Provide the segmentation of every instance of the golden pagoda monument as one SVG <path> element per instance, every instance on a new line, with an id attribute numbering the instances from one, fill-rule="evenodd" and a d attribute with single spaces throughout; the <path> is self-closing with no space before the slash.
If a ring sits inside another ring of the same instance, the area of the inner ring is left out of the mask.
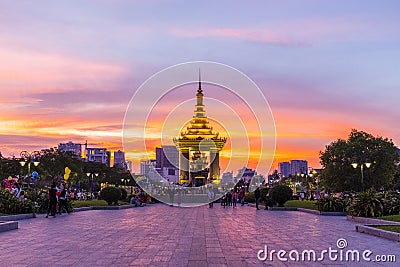
<path id="1" fill-rule="evenodd" d="M 196 103 L 193 117 L 190 122 L 190 125 L 186 127 L 186 131 L 182 130 L 179 137 L 173 139 L 175 145 L 179 151 L 179 167 L 180 171 L 179 180 L 180 184 L 183 184 L 199 186 L 205 185 L 208 179 L 212 180 L 214 184 L 218 185 L 220 180 L 219 154 L 226 142 L 226 138 L 220 138 L 218 132 L 214 132 L 207 118 L 204 107 L 203 98 L 204 97 L 201 85 L 200 70 L 199 72 L 199 82 L 196 97 Z"/>

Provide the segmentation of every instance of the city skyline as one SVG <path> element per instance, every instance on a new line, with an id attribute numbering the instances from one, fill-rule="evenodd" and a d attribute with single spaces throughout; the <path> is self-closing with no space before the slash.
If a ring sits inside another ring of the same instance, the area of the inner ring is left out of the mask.
<path id="1" fill-rule="evenodd" d="M 346 138 L 353 128 L 392 139 L 396 146 L 400 146 L 400 130 L 394 127 L 399 120 L 400 78 L 396 72 L 400 65 L 399 36 L 396 32 L 400 25 L 398 14 L 400 3 L 388 0 L 385 5 L 372 1 L 364 1 L 361 9 L 358 1 L 327 3 L 311 1 L 285 2 L 278 3 L 258 1 L 252 5 L 231 1 L 192 3 L 151 1 L 147 3 L 121 1 L 118 5 L 106 2 L 96 3 L 87 1 L 79 4 L 44 1 L 40 4 L 27 2 L 1 2 L 0 71 L 1 111 L 0 118 L 0 152 L 5 156 L 18 155 L 21 150 L 31 151 L 54 146 L 59 143 L 70 141 L 81 143 L 85 141 L 114 150 L 123 149 L 121 131 L 124 113 L 134 92 L 148 77 L 166 67 L 191 60 L 210 60 L 230 65 L 245 73 L 259 86 L 269 103 L 275 119 L 277 134 L 277 148 L 273 168 L 277 168 L 277 163 L 295 159 L 305 159 L 314 167 L 320 167 L 318 153 L 328 144 L 338 138 Z M 193 98 L 193 86 L 181 99 Z M 149 146 L 154 147 L 162 144 L 149 140 Z M 154 118 L 154 126 L 161 122 L 160 118 Z M 207 113 L 212 114 L 213 110 L 206 104 Z M 171 97 L 165 101 L 167 109 Z"/>

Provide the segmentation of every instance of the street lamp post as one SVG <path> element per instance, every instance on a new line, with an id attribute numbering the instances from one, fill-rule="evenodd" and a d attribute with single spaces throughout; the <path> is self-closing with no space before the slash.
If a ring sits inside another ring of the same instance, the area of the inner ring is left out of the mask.
<path id="1" fill-rule="evenodd" d="M 351 164 L 354 169 L 356 169 L 360 164 L 361 173 L 361 183 L 362 191 L 364 191 L 364 164 L 368 169 L 373 164 L 369 162 L 357 163 L 356 162 Z"/>
<path id="2" fill-rule="evenodd" d="M 21 167 L 24 167 L 27 163 L 28 171 L 28 177 L 29 177 L 31 170 L 31 164 L 33 161 L 34 166 L 37 167 L 40 163 L 37 159 L 40 154 L 38 151 L 34 151 L 31 153 L 30 153 L 26 151 L 23 151 L 20 153 L 21 159 L 19 163 L 20 163 Z M 28 188 L 30 183 L 29 179 L 28 178 Z"/>
<path id="3" fill-rule="evenodd" d="M 85 174 L 89 177 L 90 181 L 90 189 L 91 197 L 93 200 L 93 183 L 94 177 L 98 177 L 99 175 L 99 173 L 94 173 L 88 172 Z"/>

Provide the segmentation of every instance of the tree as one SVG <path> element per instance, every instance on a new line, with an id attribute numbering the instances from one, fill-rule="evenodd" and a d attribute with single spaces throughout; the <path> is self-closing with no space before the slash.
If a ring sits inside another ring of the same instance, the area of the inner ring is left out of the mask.
<path id="1" fill-rule="evenodd" d="M 396 152 L 396 148 L 390 139 L 379 137 L 375 137 L 367 132 L 359 131 L 353 129 L 350 134 L 347 140 L 338 139 L 326 146 L 325 151 L 320 151 L 320 161 L 324 169 L 321 174 L 321 184 L 328 189 L 336 192 L 347 191 L 360 191 L 371 188 L 378 189 L 389 186 L 392 182 L 396 173 L 397 165 L 399 161 L 399 157 Z M 363 172 L 364 176 L 362 180 L 361 176 L 360 165 L 368 162 L 372 163 L 369 169 L 364 167 Z M 358 166 L 355 170 L 351 163 L 358 163 Z"/>
<path id="2" fill-rule="evenodd" d="M 61 151 L 55 148 L 48 149 L 41 150 L 41 154 L 39 159 L 40 163 L 38 167 L 40 169 L 39 174 L 44 177 L 48 177 L 46 182 L 49 183 L 55 181 L 59 182 L 63 180 L 63 176 L 65 171 L 65 167 L 69 168 L 73 174 L 72 177 L 76 174 L 83 176 L 82 166 L 84 162 L 81 161 L 74 153 Z"/>
<path id="3" fill-rule="evenodd" d="M 269 179 L 268 179 L 270 184 L 272 184 L 278 182 L 280 180 L 280 176 L 279 175 L 278 170 L 275 169 L 271 175 L 269 175 Z"/>
<path id="4" fill-rule="evenodd" d="M 15 177 L 21 173 L 21 167 L 17 158 L 5 158 L 0 154 L 0 182 L 4 179 L 8 178 L 10 176 Z"/>
<path id="5" fill-rule="evenodd" d="M 399 190 L 400 188 L 400 165 L 398 165 L 396 174 L 394 179 L 392 183 L 392 190 Z"/>

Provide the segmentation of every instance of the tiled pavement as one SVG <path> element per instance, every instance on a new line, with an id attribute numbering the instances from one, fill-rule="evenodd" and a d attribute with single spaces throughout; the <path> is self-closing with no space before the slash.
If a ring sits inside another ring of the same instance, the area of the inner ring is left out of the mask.
<path id="1" fill-rule="evenodd" d="M 19 221 L 19 229 L 0 234 L 0 266 L 214 266 L 333 266 L 396 266 L 396 264 L 356 263 L 335 262 L 327 260 L 323 262 L 281 262 L 275 257 L 273 262 L 267 260 L 262 262 L 257 259 L 257 252 L 267 244 L 269 249 L 297 250 L 301 253 L 305 248 L 319 251 L 330 248 L 337 249 L 336 242 L 339 238 L 345 238 L 348 243 L 347 249 L 371 250 L 375 254 L 395 254 L 399 263 L 400 259 L 400 243 L 355 232 L 355 223 L 347 221 L 344 217 L 319 216 L 295 211 L 276 211 L 256 210 L 252 207 L 223 208 L 218 205 L 211 209 L 206 206 L 194 208 L 179 208 L 158 204 L 141 208 L 105 211 L 97 210 L 81 212 L 47 219 L 42 216 L 36 219 Z"/>

